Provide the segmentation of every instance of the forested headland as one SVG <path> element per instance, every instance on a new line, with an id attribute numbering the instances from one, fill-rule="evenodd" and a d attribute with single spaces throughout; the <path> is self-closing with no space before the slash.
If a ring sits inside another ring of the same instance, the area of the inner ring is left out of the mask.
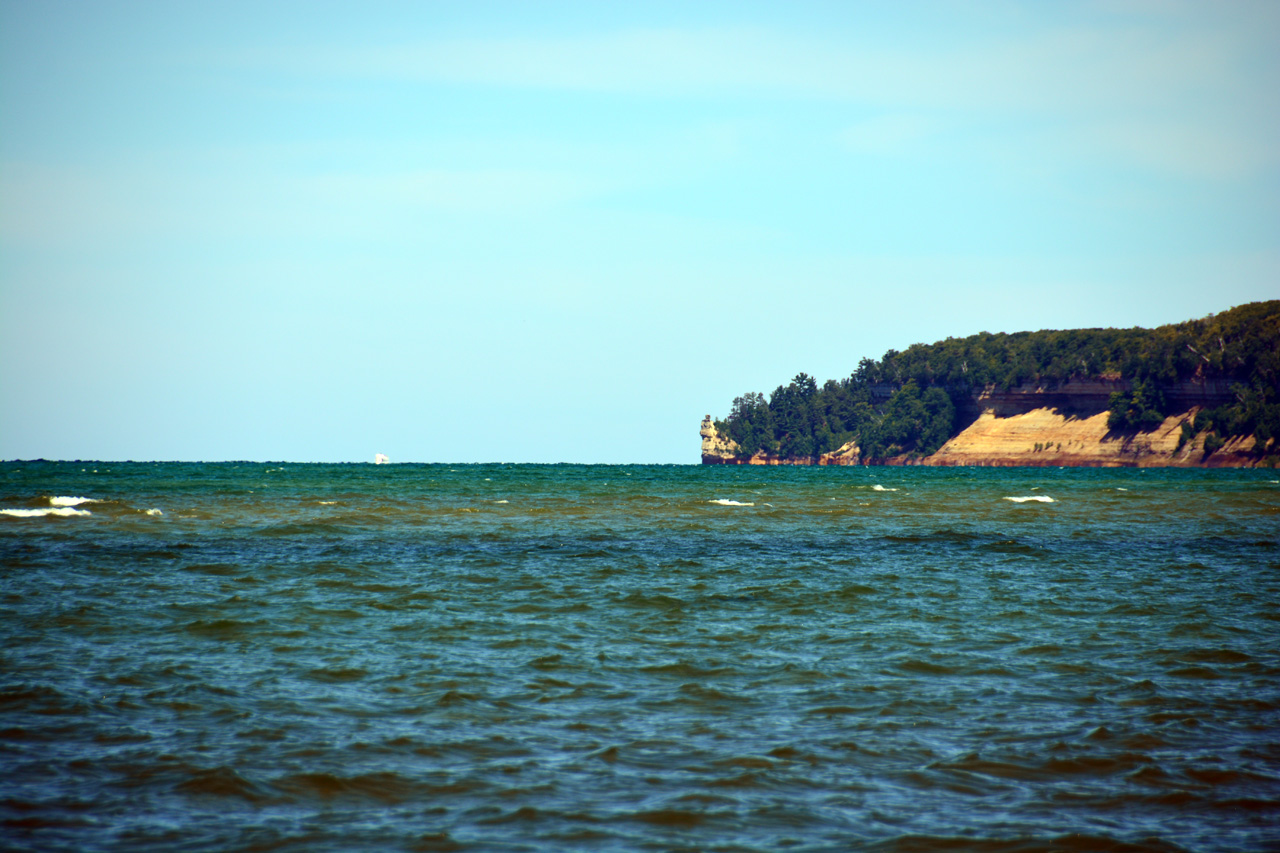
<path id="1" fill-rule="evenodd" d="M 1247 304 L 1209 317 L 1154 328 L 1049 330 L 1013 333 L 982 333 L 886 352 L 878 361 L 864 357 L 849 377 L 822 383 L 803 372 L 767 396 L 754 391 L 735 398 L 729 416 L 714 423 L 720 435 L 732 440 L 743 458 L 761 454 L 790 459 L 816 458 L 855 442 L 864 460 L 931 455 L 976 417 L 984 398 L 1014 391 L 1043 393 L 1086 386 L 1114 388 L 1105 399 L 1108 428 L 1118 434 L 1138 434 L 1159 427 L 1169 415 L 1194 411 L 1182 424 L 1179 444 L 1196 438 L 1207 456 L 1233 438 L 1252 436 L 1254 454 L 1275 457 L 1280 443 L 1280 300 Z"/>

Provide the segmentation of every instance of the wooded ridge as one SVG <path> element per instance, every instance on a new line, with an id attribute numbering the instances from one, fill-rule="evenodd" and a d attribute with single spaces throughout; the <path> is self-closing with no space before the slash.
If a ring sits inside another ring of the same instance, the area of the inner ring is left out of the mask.
<path id="1" fill-rule="evenodd" d="M 1232 453 L 1254 457 L 1248 464 L 1275 464 L 1280 446 L 1280 300 L 1246 304 L 1209 317 L 1154 328 L 1051 330 L 1005 334 L 984 333 L 889 351 L 879 360 L 864 358 L 850 377 L 821 384 L 804 372 L 768 396 L 752 392 L 736 398 L 726 419 L 703 424 L 703 463 L 781 461 L 808 465 L 840 457 L 864 462 L 909 462 L 928 458 L 984 415 L 1008 415 L 1034 408 L 1051 408 L 1064 419 L 1088 418 L 1104 411 L 1107 439 L 1131 439 L 1170 426 L 1178 430 L 1177 451 L 1193 445 L 1205 459 L 1230 443 Z"/>

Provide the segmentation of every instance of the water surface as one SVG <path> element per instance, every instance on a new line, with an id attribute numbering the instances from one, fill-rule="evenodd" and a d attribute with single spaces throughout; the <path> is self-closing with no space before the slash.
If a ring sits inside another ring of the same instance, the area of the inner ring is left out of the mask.
<path id="1" fill-rule="evenodd" d="M 0 846 L 34 850 L 823 850 L 1280 850 L 1280 477 L 1268 471 L 525 466 L 67 463 L 0 463 Z"/>

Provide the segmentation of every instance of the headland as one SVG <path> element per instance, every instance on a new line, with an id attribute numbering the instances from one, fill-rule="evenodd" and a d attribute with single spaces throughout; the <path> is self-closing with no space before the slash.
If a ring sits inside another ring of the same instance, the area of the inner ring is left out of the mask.
<path id="1" fill-rule="evenodd" d="M 739 396 L 725 421 L 706 416 L 700 427 L 702 464 L 1149 467 L 1275 467 L 1280 458 L 1280 300 L 1242 306 L 1203 319 L 1152 329 L 1095 329 L 978 335 L 888 352 L 879 362 L 864 358 L 853 376 L 821 385 L 802 372 L 767 398 L 758 393 Z"/>

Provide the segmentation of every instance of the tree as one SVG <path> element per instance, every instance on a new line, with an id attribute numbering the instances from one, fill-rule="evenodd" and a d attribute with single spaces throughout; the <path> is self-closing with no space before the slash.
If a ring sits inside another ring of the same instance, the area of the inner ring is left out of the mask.
<path id="1" fill-rule="evenodd" d="M 1148 377 L 1138 382 L 1130 392 L 1115 392 L 1110 395 L 1109 401 L 1107 427 L 1114 430 L 1127 430 L 1150 431 L 1160 426 L 1166 416 L 1168 408 L 1165 397 L 1156 383 Z"/>
<path id="2" fill-rule="evenodd" d="M 948 440 L 954 432 L 956 416 L 956 408 L 949 395 L 941 388 L 934 386 L 926 390 L 920 398 L 925 412 L 924 426 L 916 440 L 916 451 L 922 454 L 932 454 Z"/>

